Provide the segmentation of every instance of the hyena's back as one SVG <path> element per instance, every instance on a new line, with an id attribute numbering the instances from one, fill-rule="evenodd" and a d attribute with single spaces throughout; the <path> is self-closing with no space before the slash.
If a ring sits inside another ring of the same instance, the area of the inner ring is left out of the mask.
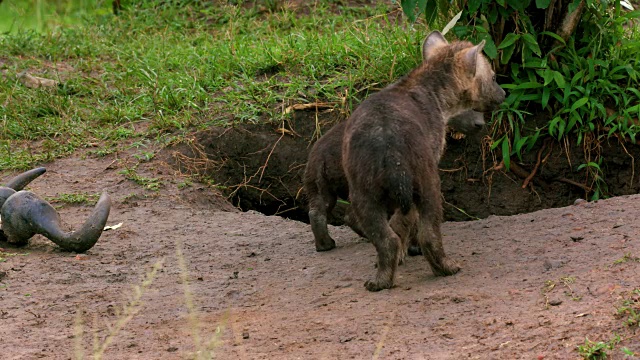
<path id="1" fill-rule="evenodd" d="M 385 204 L 390 215 L 398 208 L 406 214 L 420 193 L 413 190 L 423 188 L 424 182 L 430 179 L 418 175 L 428 173 L 437 175 L 437 164 L 443 149 L 443 142 L 445 127 L 440 115 L 406 98 L 401 87 L 391 87 L 372 96 L 355 111 L 349 121 L 366 123 L 366 126 L 353 127 L 350 133 L 348 144 L 342 144 L 349 148 L 351 161 L 343 166 L 351 167 L 354 180 L 360 184 L 377 184 L 367 189 L 377 202 Z M 415 119 L 416 112 L 434 120 L 427 123 Z"/>

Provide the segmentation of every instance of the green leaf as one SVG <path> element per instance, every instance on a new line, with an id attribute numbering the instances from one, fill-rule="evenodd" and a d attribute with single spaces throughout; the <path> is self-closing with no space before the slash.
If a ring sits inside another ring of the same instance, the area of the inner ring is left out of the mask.
<path id="1" fill-rule="evenodd" d="M 551 2 L 551 0 L 536 0 L 536 5 L 538 9 L 547 9 L 549 6 Z"/>
<path id="2" fill-rule="evenodd" d="M 515 149 L 514 149 L 516 153 L 520 158 L 521 154 L 521 148 L 527 143 L 528 137 L 523 137 L 519 139 L 515 143 Z"/>
<path id="3" fill-rule="evenodd" d="M 503 7 L 505 7 L 505 0 L 496 0 L 497 3 Z"/>
<path id="4" fill-rule="evenodd" d="M 528 143 L 527 147 L 525 151 L 527 152 L 531 151 L 531 150 L 536 143 L 540 135 L 540 131 L 539 128 Z"/>
<path id="5" fill-rule="evenodd" d="M 565 121 L 560 121 L 558 124 L 558 138 L 561 139 L 565 133 L 566 123 Z"/>
<path id="6" fill-rule="evenodd" d="M 476 12 L 480 7 L 481 6 L 483 1 L 481 0 L 468 0 L 467 7 L 468 10 L 470 14 L 472 14 Z"/>
<path id="7" fill-rule="evenodd" d="M 484 39 L 486 42 L 484 47 L 484 51 L 487 56 L 491 59 L 495 59 L 497 56 L 497 50 L 494 41 L 490 38 L 492 37 L 488 37 Z"/>
<path id="8" fill-rule="evenodd" d="M 507 136 L 504 136 L 499 139 L 495 141 L 491 144 L 490 149 L 493 150 L 498 147 L 505 138 Z"/>
<path id="9" fill-rule="evenodd" d="M 420 14 L 424 12 L 426 8 L 426 4 L 427 0 L 417 0 L 417 4 L 418 10 L 416 17 Z"/>
<path id="10" fill-rule="evenodd" d="M 543 90 L 541 102 L 541 105 L 543 109 L 547 107 L 548 101 L 549 101 L 551 92 L 549 88 L 548 87 L 544 87 Z"/>
<path id="11" fill-rule="evenodd" d="M 514 44 L 519 38 L 520 40 L 520 35 L 512 33 L 508 33 L 497 48 L 498 49 L 503 49 Z"/>
<path id="12" fill-rule="evenodd" d="M 579 108 L 585 105 L 589 100 L 589 98 L 585 97 L 583 97 L 574 103 L 571 107 L 570 113 L 571 112 L 573 112 Z"/>
<path id="13" fill-rule="evenodd" d="M 495 24 L 497 21 L 499 13 L 498 12 L 498 8 L 494 6 L 492 6 L 487 17 L 488 22 L 491 24 Z"/>
<path id="14" fill-rule="evenodd" d="M 534 53 L 539 56 L 542 54 L 539 46 L 538 43 L 533 35 L 529 34 L 522 34 L 522 38 L 524 41 L 527 47 L 528 48 Z"/>
<path id="15" fill-rule="evenodd" d="M 571 85 L 575 85 L 578 81 L 582 80 L 585 74 L 584 70 L 582 70 L 575 74 L 571 81 Z"/>
<path id="16" fill-rule="evenodd" d="M 511 7 L 515 9 L 519 12 L 523 13 L 525 11 L 525 7 L 528 6 L 529 2 L 530 1 L 516 0 L 507 0 L 507 2 Z"/>
<path id="17" fill-rule="evenodd" d="M 554 71 L 547 68 L 548 69 L 545 69 L 542 75 L 542 76 L 544 80 L 544 86 L 546 86 L 554 80 Z"/>
<path id="18" fill-rule="evenodd" d="M 401 0 L 401 6 L 403 11 L 409 20 L 411 22 L 415 22 L 416 18 L 415 9 L 417 2 L 417 0 Z"/>
<path id="19" fill-rule="evenodd" d="M 568 124 L 566 128 L 566 131 L 569 132 L 575 125 L 577 121 L 580 117 L 575 114 L 572 114 L 572 116 L 570 116 L 570 119 Z"/>
<path id="20" fill-rule="evenodd" d="M 556 71 L 554 71 L 554 79 L 559 88 L 564 88 L 565 86 L 565 80 L 563 76 L 560 72 Z"/>
<path id="21" fill-rule="evenodd" d="M 592 167 L 598 170 L 602 170 L 601 169 L 598 163 L 592 162 L 588 162 L 587 166 L 590 167 Z"/>
<path id="22" fill-rule="evenodd" d="M 514 44 L 504 49 L 502 53 L 501 60 L 501 64 L 507 64 L 511 58 L 514 52 L 516 46 Z"/>
<path id="23" fill-rule="evenodd" d="M 558 35 L 552 32 L 546 31 L 539 33 L 542 35 L 546 35 L 552 37 L 564 45 L 566 45 L 566 43 L 564 39 Z"/>
<path id="24" fill-rule="evenodd" d="M 510 148 L 508 139 L 504 139 L 502 143 L 502 154 L 504 163 L 507 170 L 507 172 L 510 168 Z"/>
<path id="25" fill-rule="evenodd" d="M 554 137 L 554 133 L 556 129 L 557 126 L 558 128 L 558 124 L 563 120 L 559 117 L 560 116 L 556 117 L 551 121 L 549 123 L 549 134 Z"/>
<path id="26" fill-rule="evenodd" d="M 582 0 L 574 0 L 573 2 L 569 4 L 568 11 L 568 13 L 573 13 L 577 8 L 581 1 Z"/>
<path id="27" fill-rule="evenodd" d="M 519 89 L 535 89 L 543 87 L 543 84 L 537 83 L 539 82 L 535 82 L 531 81 L 533 82 L 526 82 L 519 84 L 514 88 Z"/>
<path id="28" fill-rule="evenodd" d="M 438 0 L 427 0 L 425 5 L 424 7 L 424 11 L 425 17 L 427 24 L 431 25 L 438 18 L 439 12 Z"/>

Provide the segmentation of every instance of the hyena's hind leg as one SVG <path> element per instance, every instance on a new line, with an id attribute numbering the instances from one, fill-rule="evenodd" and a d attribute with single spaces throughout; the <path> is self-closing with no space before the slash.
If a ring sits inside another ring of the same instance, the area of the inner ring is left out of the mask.
<path id="1" fill-rule="evenodd" d="M 308 213 L 313 234 L 314 234 L 316 251 L 327 251 L 336 247 L 335 239 L 332 239 L 328 231 L 327 218 L 335 206 L 337 201 L 337 196 L 329 191 L 327 186 L 323 186 L 324 184 L 320 181 L 311 184 L 307 184 L 307 195 L 309 199 L 309 211 Z"/>
<path id="2" fill-rule="evenodd" d="M 408 251 L 411 251 L 411 243 L 414 247 L 418 247 L 419 255 L 422 255 L 415 239 L 417 231 L 417 212 L 413 210 L 410 214 L 402 215 L 399 211 L 390 218 L 390 226 L 400 239 L 401 241 L 400 254 L 398 262 L 399 265 L 404 264 Z M 353 231 L 361 237 L 369 241 L 357 220 L 352 207 L 349 207 L 345 216 L 345 224 L 349 226 Z"/>
<path id="3" fill-rule="evenodd" d="M 440 196 L 437 196 L 437 201 L 428 201 L 418 208 L 418 225 L 416 239 L 424 256 L 431 266 L 434 275 L 439 276 L 446 276 L 455 274 L 460 270 L 460 266 L 453 260 L 446 255 L 442 244 L 441 227 L 442 218 L 441 205 L 439 204 Z"/>
<path id="4" fill-rule="evenodd" d="M 411 255 L 412 247 L 419 247 L 416 239 L 418 222 L 418 213 L 415 207 L 413 207 L 408 214 L 402 214 L 400 210 L 396 211 L 390 220 L 390 226 L 401 239 L 401 252 L 399 260 L 400 265 L 404 264 L 407 255 L 414 256 L 416 255 Z"/>
<path id="5" fill-rule="evenodd" d="M 352 197 L 354 199 L 360 199 L 362 200 L 354 203 L 354 213 L 357 221 L 367 238 L 372 242 L 376 249 L 377 253 L 377 272 L 374 279 L 365 282 L 365 287 L 370 291 L 378 291 L 393 287 L 397 268 L 401 253 L 401 241 L 399 237 L 389 225 L 386 208 L 364 196 Z"/>

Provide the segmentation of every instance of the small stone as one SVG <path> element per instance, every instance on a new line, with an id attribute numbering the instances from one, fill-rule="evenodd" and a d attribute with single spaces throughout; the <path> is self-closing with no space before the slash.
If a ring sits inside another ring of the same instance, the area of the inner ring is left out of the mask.
<path id="1" fill-rule="evenodd" d="M 554 268 L 559 268 L 563 266 L 564 265 L 562 261 L 558 260 L 555 260 L 545 259 L 543 265 L 545 271 L 548 271 Z"/>
<path id="2" fill-rule="evenodd" d="M 553 306 L 557 306 L 561 304 L 562 304 L 563 301 L 559 299 L 553 299 L 549 301 L 549 305 Z"/>
<path id="3" fill-rule="evenodd" d="M 176 347 L 172 347 L 174 346 L 167 348 L 166 351 L 169 352 L 175 352 L 179 349 Z"/>
<path id="4" fill-rule="evenodd" d="M 343 282 L 341 283 L 336 285 L 335 287 L 336 289 L 343 288 L 348 288 L 352 286 L 352 283 L 348 282 Z"/>
<path id="5" fill-rule="evenodd" d="M 339 340 L 341 342 L 339 343 L 344 343 L 349 342 L 355 338 L 354 336 L 347 336 L 349 337 L 344 337 Z"/>
<path id="6" fill-rule="evenodd" d="M 249 333 L 248 330 L 244 330 L 242 333 L 243 340 L 244 339 L 249 339 L 250 335 L 249 337 Z"/>
<path id="7" fill-rule="evenodd" d="M 29 88 L 52 87 L 59 85 L 58 81 L 53 80 L 34 76 L 26 72 L 22 72 L 17 75 L 18 80 L 25 86 Z"/>
<path id="8" fill-rule="evenodd" d="M 585 199 L 579 198 L 574 201 L 573 205 L 578 205 L 588 202 Z"/>

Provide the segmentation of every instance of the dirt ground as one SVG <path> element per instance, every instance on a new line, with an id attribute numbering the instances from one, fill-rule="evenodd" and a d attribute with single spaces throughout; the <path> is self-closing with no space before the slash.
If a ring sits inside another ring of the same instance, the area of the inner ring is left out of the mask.
<path id="1" fill-rule="evenodd" d="M 163 185 L 158 192 L 148 191 L 119 174 L 124 165 L 112 156 L 101 158 L 77 156 L 45 164 L 49 171 L 31 184 L 31 190 L 48 197 L 69 193 L 109 191 L 114 201 L 108 225 L 122 223 L 121 228 L 105 232 L 96 246 L 83 255 L 63 252 L 39 235 L 26 248 L 15 248 L 0 242 L 5 262 L 0 262 L 0 351 L 2 359 L 70 359 L 83 350 L 86 357 L 92 353 L 92 338 L 104 339 L 121 314 L 122 306 L 132 299 L 135 285 L 140 285 L 156 263 L 162 266 L 149 286 L 143 290 L 139 307 L 106 350 L 104 359 L 194 359 L 197 343 L 217 339 L 211 347 L 217 359 L 578 359 L 577 346 L 589 340 L 608 342 L 618 334 L 622 340 L 611 353 L 614 359 L 623 359 L 622 346 L 640 354 L 639 326 L 628 327 L 616 313 L 626 300 L 638 311 L 638 297 L 631 292 L 640 287 L 638 274 L 640 270 L 640 196 L 628 196 L 508 217 L 493 216 L 477 221 L 444 224 L 445 248 L 464 268 L 455 277 L 435 278 L 422 258 L 410 258 L 399 270 L 396 288 L 375 293 L 367 292 L 362 283 L 374 273 L 375 249 L 344 227 L 331 227 L 339 248 L 325 253 L 316 253 L 309 225 L 256 212 L 237 212 L 207 188 L 197 184 L 180 188 L 184 180 L 158 161 L 139 167 L 140 175 L 158 177 Z M 77 229 L 92 207 L 66 205 L 59 209 L 64 222 Z M 15 174 L 4 172 L 0 177 L 2 184 Z M 73 335 L 83 329 L 83 338 Z M 179 259 L 186 261 L 186 273 Z M 185 254 L 178 258 L 176 248 Z"/>

